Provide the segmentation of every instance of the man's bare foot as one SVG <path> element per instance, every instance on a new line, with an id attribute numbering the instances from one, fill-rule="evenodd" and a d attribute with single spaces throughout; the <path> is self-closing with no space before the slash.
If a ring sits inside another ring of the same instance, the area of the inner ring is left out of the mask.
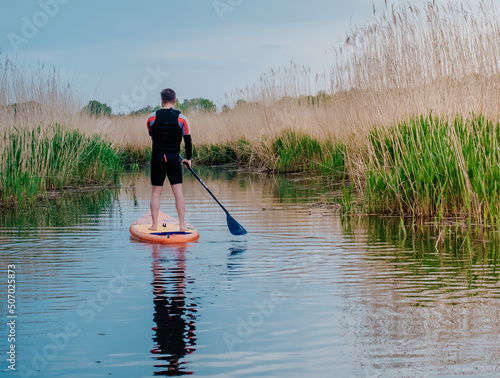
<path id="1" fill-rule="evenodd" d="M 180 231 L 187 231 L 187 228 L 184 223 L 180 223 L 179 226 Z"/>
<path id="2" fill-rule="evenodd" d="M 157 225 L 153 225 L 149 228 L 148 229 L 148 230 L 155 231 L 157 230 Z"/>

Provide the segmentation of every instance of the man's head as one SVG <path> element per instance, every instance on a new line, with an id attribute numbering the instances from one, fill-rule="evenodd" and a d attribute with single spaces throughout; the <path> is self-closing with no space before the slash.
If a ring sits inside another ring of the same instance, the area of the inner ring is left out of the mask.
<path id="1" fill-rule="evenodd" d="M 161 98 L 162 104 L 175 103 L 176 101 L 176 94 L 174 90 L 169 88 L 165 89 L 161 92 Z"/>

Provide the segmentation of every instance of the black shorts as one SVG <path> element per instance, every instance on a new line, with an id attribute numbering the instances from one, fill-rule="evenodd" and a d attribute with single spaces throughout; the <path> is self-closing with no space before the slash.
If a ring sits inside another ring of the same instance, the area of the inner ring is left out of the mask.
<path id="1" fill-rule="evenodd" d="M 163 186 L 164 180 L 167 175 L 170 185 L 181 184 L 182 182 L 182 168 L 180 163 L 180 159 L 178 154 L 165 153 L 157 152 L 153 152 L 152 156 L 151 165 L 151 184 L 155 186 Z"/>

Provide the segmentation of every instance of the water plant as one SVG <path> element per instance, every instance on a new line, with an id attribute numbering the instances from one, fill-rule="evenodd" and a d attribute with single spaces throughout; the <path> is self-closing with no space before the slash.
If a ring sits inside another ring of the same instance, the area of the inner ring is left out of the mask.
<path id="1" fill-rule="evenodd" d="M 123 163 L 122 154 L 113 147 L 99 135 L 87 135 L 77 130 L 70 130 L 58 124 L 46 127 L 41 126 L 31 129 L 21 129 L 4 132 L 1 140 L 0 169 L 0 203 L 4 205 L 13 204 L 32 204 L 40 194 L 47 190 L 61 190 L 70 186 L 107 185 L 116 183 L 120 174 L 123 170 Z"/>
<path id="2" fill-rule="evenodd" d="M 450 121 L 443 117 L 430 116 L 413 117 L 391 128 L 374 130 L 369 137 L 369 155 L 366 174 L 366 194 L 372 210 L 377 211 L 409 216 L 416 218 L 435 216 L 439 222 L 444 217 L 458 217 L 496 226 L 500 225 L 500 200 L 498 191 L 500 183 L 500 124 L 487 120 L 484 116 L 472 114 L 466 118 L 458 116 Z"/>
<path id="3" fill-rule="evenodd" d="M 370 210 L 419 218 L 432 218 L 438 221 L 450 216 L 459 217 L 471 223 L 493 225 L 500 230 L 498 132 L 500 85 L 499 45 L 500 41 L 498 7 L 492 0 L 480 0 L 477 8 L 463 2 L 427 1 L 417 6 L 413 4 L 376 10 L 372 21 L 348 31 L 344 42 L 335 49 L 325 73 L 315 75 L 310 69 L 292 64 L 287 67 L 271 70 L 254 85 L 230 93 L 224 113 L 200 112 L 189 115 L 195 147 L 194 158 L 197 164 L 219 164 L 238 163 L 274 172 L 319 172 L 338 180 L 348 177 L 355 190 L 365 196 Z M 56 157 L 47 158 L 58 146 L 45 141 L 42 153 L 27 143 L 35 138 L 36 125 L 68 124 L 86 138 L 98 133 L 116 151 L 117 146 L 126 153 L 129 163 L 148 162 L 151 143 L 145 124 L 145 115 L 95 117 L 81 110 L 69 89 L 56 73 L 18 69 L 8 59 L 0 62 L 0 131 L 4 136 L 1 156 L 11 156 L 3 171 L 2 199 L 19 192 L 22 198 L 40 187 L 63 187 L 68 183 L 43 167 L 60 164 Z M 87 162 L 71 174 L 89 171 L 88 177 L 102 177 L 94 163 Z M 33 171 L 27 162 L 31 153 L 36 153 L 40 173 Z M 103 151 L 98 159 L 115 161 Z M 70 163 L 65 171 L 70 172 L 78 163 Z M 42 127 L 48 139 L 53 136 Z M 17 156 L 16 147 L 25 152 Z M 82 185 L 87 180 L 76 179 Z"/>

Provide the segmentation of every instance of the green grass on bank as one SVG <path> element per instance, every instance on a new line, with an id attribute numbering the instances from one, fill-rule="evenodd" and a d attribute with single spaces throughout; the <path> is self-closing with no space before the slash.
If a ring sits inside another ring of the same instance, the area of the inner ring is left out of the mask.
<path id="1" fill-rule="evenodd" d="M 152 150 L 151 146 L 143 149 L 137 148 L 132 148 L 128 146 L 124 146 L 120 148 L 123 155 L 124 161 L 129 165 L 140 165 L 148 163 L 151 161 Z"/>
<path id="2" fill-rule="evenodd" d="M 354 180 L 364 194 L 365 208 L 371 212 L 440 220 L 446 217 L 457 217 L 478 224 L 493 225 L 500 230 L 500 125 L 481 116 L 457 117 L 451 121 L 430 115 L 411 118 L 392 127 L 373 129 L 363 146 L 350 147 L 331 139 L 320 140 L 290 129 L 256 143 L 241 139 L 237 141 L 212 145 L 194 145 L 193 156 L 196 164 L 212 165 L 234 163 L 279 173 L 292 172 L 304 172 L 324 175 L 339 181 L 347 178 L 347 166 L 356 166 L 365 175 Z M 0 141 L 0 205 L 31 203 L 45 190 L 61 190 L 65 188 L 116 184 L 127 163 L 136 165 L 150 161 L 151 149 L 137 150 L 117 149 L 99 135 L 90 135 L 55 124 L 51 126 L 5 132 Z M 347 187 L 344 193 L 345 203 L 352 203 L 353 192 Z"/>
<path id="3" fill-rule="evenodd" d="M 240 140 L 235 143 L 196 146 L 194 158 L 198 164 L 218 164 L 235 163 L 263 168 L 275 173 L 294 172 L 321 173 L 337 181 L 346 178 L 347 162 L 364 170 L 364 177 L 357 177 L 356 181 L 365 195 L 363 208 L 375 213 L 385 213 L 416 218 L 432 218 L 439 220 L 450 217 L 463 219 L 476 224 L 491 225 L 500 230 L 500 124 L 487 120 L 484 116 L 472 114 L 468 117 L 457 117 L 451 121 L 430 115 L 411 118 L 389 128 L 376 128 L 369 135 L 365 146 L 357 146 L 354 152 L 345 145 L 328 140 L 317 140 L 308 135 L 291 130 L 284 131 L 275 137 L 263 140 L 260 145 L 251 145 L 248 141 Z M 347 196 L 352 196 L 351 190 L 346 190 Z"/>
<path id="4" fill-rule="evenodd" d="M 500 183 L 500 126 L 480 116 L 472 115 L 468 118 L 458 117 L 451 122 L 430 115 L 412 118 L 407 122 L 402 122 L 395 127 L 387 130 L 376 130 L 371 133 L 369 140 L 369 159 L 366 172 L 366 187 L 367 199 L 372 211 L 417 217 L 461 217 L 485 224 L 494 224 L 500 229 L 499 187 Z"/>
<path id="5" fill-rule="evenodd" d="M 306 134 L 290 130 L 285 130 L 275 137 L 263 140 L 260 145 L 256 146 L 244 139 L 240 139 L 235 143 L 227 143 L 207 145 L 195 145 L 193 156 L 198 164 L 214 165 L 235 163 L 255 167 L 262 168 L 275 173 L 300 172 L 317 172 L 337 178 L 343 178 L 345 173 L 344 157 L 347 150 L 343 144 L 334 142 L 330 140 L 320 141 Z"/>
<path id="6" fill-rule="evenodd" d="M 2 145 L 0 159 L 0 202 L 3 206 L 17 204 L 32 204 L 46 190 L 62 190 L 68 187 L 82 187 L 92 185 L 108 185 L 117 183 L 120 173 L 124 170 L 123 155 L 100 136 L 96 135 L 88 136 L 77 130 L 70 130 L 58 124 L 32 129 L 13 130 L 4 133 L 0 142 Z"/>
<path id="7" fill-rule="evenodd" d="M 265 164 L 266 168 L 279 173 L 285 172 L 308 171 L 314 172 L 315 171 L 336 177 L 340 177 L 345 173 L 344 161 L 345 147 L 339 143 L 335 143 L 328 139 L 324 141 L 320 141 L 308 135 L 291 130 L 285 130 L 280 134 L 269 142 L 264 144 L 265 155 L 271 157 Z"/>

